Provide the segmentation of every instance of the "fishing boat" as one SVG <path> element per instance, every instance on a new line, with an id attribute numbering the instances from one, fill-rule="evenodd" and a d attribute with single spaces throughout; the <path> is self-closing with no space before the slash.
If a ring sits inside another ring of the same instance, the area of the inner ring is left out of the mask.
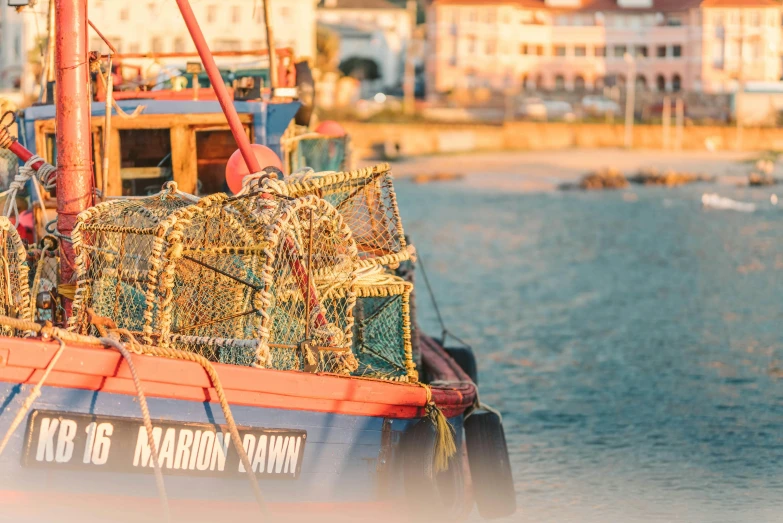
<path id="1" fill-rule="evenodd" d="M 57 32 L 53 104 L 29 108 L 19 120 L 20 142 L 6 128 L 0 134 L 0 146 L 19 156 L 22 167 L 6 196 L 0 227 L 3 297 L 0 306 L 0 504 L 8 521 L 205 521 L 244 517 L 295 520 L 460 520 L 476 506 L 484 518 L 506 517 L 517 510 L 501 417 L 479 401 L 474 357 L 469 349 L 452 349 L 420 332 L 411 313 L 415 251 L 404 236 L 388 165 L 346 172 L 297 171 L 284 177 L 260 163 L 249 142 L 277 147 L 299 105 L 293 98 L 236 101 L 230 96 L 187 0 L 176 0 L 209 79 L 215 101 L 129 96 L 114 100 L 110 88 L 102 105 L 91 100 L 87 0 L 53 0 Z M 25 188 L 51 189 L 56 202 L 56 231 L 42 239 L 33 262 L 20 237 L 16 200 Z M 230 132 L 248 173 L 236 195 L 225 194 L 204 183 L 226 159 L 199 153 L 226 150 L 207 140 L 200 149 L 198 132 Z M 166 148 L 149 155 L 135 147 L 124 157 L 121 134 L 150 131 L 170 136 L 169 162 L 148 163 Z M 101 151 L 95 133 L 115 138 Z M 106 105 L 116 117 L 106 130 Z M 56 275 L 43 274 L 58 262 Z M 157 193 L 147 187 L 165 182 Z"/>

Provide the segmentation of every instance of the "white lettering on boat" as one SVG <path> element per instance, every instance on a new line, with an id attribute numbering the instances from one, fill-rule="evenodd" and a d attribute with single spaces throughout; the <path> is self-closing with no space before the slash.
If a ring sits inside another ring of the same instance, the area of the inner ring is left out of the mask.
<path id="1" fill-rule="evenodd" d="M 139 427 L 133 462 L 133 467 L 152 467 L 151 450 L 148 440 L 146 427 L 142 425 Z M 152 433 L 152 437 L 156 448 L 160 448 L 160 443 L 162 431 L 161 427 L 153 427 Z"/>
<path id="2" fill-rule="evenodd" d="M 59 419 L 54 418 L 43 418 L 41 421 L 36 456 L 36 461 L 45 461 L 50 462 L 54 460 L 54 439 L 59 423 Z"/>
<path id="3" fill-rule="evenodd" d="M 100 465 L 104 470 L 149 473 L 154 466 L 153 455 L 156 448 L 160 467 L 164 472 L 197 475 L 234 475 L 247 473 L 227 428 L 223 425 L 176 422 L 165 420 L 156 421 L 149 436 L 142 420 L 130 418 L 103 417 L 92 414 L 62 413 L 51 411 L 33 411 L 30 415 L 23 466 L 53 466 L 84 470 L 97 469 Z M 306 438 L 306 431 L 257 428 L 240 429 L 241 444 L 248 458 L 251 471 L 260 476 L 276 476 L 282 479 L 296 479 L 301 468 Z"/>
<path id="4" fill-rule="evenodd" d="M 267 473 L 280 473 L 284 463 L 288 443 L 290 438 L 281 436 L 272 436 L 270 441 L 269 450 L 269 456 L 267 466 Z"/>

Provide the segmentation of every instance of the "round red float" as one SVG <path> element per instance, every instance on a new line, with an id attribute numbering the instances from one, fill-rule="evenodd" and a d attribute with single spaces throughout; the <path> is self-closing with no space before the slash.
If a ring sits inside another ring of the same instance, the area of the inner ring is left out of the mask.
<path id="1" fill-rule="evenodd" d="M 240 150 L 236 150 L 230 157 L 226 166 L 226 180 L 230 190 L 235 194 L 241 190 L 244 177 L 251 173 L 245 162 Z M 283 168 L 280 158 L 269 148 L 263 145 L 257 144 L 251 144 L 252 150 L 262 170 L 268 167 L 274 167 L 280 170 Z"/>
<path id="2" fill-rule="evenodd" d="M 343 137 L 347 134 L 345 130 L 342 125 L 335 121 L 328 120 L 322 122 L 316 127 L 315 132 L 328 137 Z"/>

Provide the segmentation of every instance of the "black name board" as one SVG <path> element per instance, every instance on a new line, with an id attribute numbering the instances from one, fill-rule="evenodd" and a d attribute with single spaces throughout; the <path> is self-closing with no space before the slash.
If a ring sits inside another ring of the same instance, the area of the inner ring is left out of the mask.
<path id="1" fill-rule="evenodd" d="M 38 410 L 34 410 L 29 417 L 22 463 L 24 467 L 39 467 L 97 471 L 151 473 L 154 467 L 146 429 L 141 419 Z M 153 420 L 153 438 L 163 474 L 202 476 L 242 476 L 246 475 L 227 427 L 220 425 Z M 307 431 L 280 429 L 263 429 L 239 427 L 239 433 L 253 470 L 257 476 L 270 479 L 297 479 L 301 469 Z"/>

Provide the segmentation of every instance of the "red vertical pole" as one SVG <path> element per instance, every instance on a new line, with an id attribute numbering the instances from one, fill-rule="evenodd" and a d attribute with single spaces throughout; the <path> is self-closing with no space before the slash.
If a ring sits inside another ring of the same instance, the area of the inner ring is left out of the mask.
<path id="1" fill-rule="evenodd" d="M 261 167 L 252 150 L 249 139 L 240 120 L 229 94 L 226 88 L 221 75 L 188 0 L 176 0 L 180 11 L 190 33 L 219 102 L 226 117 L 232 133 L 250 173 L 257 173 L 261 171 Z"/>
<path id="2" fill-rule="evenodd" d="M 56 34 L 55 52 L 56 84 L 55 90 L 57 165 L 57 197 L 58 231 L 65 236 L 70 236 L 78 214 L 93 204 L 94 184 L 92 166 L 89 85 L 89 68 L 87 42 L 87 0 L 56 0 L 55 18 Z M 71 283 L 73 279 L 73 264 L 74 256 L 72 243 L 62 241 L 61 272 L 61 283 Z"/>

